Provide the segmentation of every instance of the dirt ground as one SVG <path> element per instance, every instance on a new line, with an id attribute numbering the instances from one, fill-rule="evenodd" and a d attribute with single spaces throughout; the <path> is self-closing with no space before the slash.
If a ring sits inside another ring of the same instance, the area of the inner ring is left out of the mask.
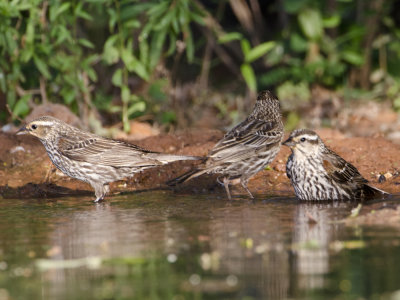
<path id="1" fill-rule="evenodd" d="M 11 133 L 0 132 L 0 198 L 52 198 L 67 195 L 93 195 L 93 191 L 88 184 L 69 178 L 53 167 L 41 143 L 31 136 L 17 136 Z M 391 193 L 397 194 L 400 190 L 400 179 L 399 175 L 400 165 L 400 147 L 382 137 L 346 137 L 338 131 L 329 129 L 316 130 L 328 146 L 357 167 L 362 174 L 375 186 Z M 204 156 L 223 135 L 222 131 L 212 130 L 187 130 L 173 134 L 166 134 L 135 141 L 139 146 L 156 151 L 169 153 Z M 143 171 L 124 181 L 115 182 L 111 184 L 111 194 L 122 192 L 166 188 L 165 182 L 191 169 L 197 162 L 176 162 L 169 165 Z M 249 183 L 249 187 L 254 195 L 294 196 L 293 190 L 285 173 L 285 164 L 290 152 L 289 148 L 283 146 L 280 152 L 268 169 L 257 174 Z M 359 217 L 349 222 L 381 223 L 389 220 L 400 225 L 400 210 L 396 207 L 383 208 L 378 205 L 362 210 Z M 215 177 L 203 176 L 196 180 L 174 188 L 176 194 L 195 193 L 218 193 L 224 195 L 223 187 L 216 184 Z M 246 194 L 239 186 L 232 187 L 232 194 Z"/>

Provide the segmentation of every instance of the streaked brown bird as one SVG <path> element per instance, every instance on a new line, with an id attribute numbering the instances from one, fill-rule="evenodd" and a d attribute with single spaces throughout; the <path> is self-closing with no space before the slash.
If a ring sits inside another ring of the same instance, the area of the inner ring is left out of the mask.
<path id="1" fill-rule="evenodd" d="M 279 100 L 269 91 L 264 91 L 259 93 L 258 97 L 252 112 L 247 118 L 228 132 L 214 147 L 209 153 L 204 163 L 199 167 L 186 173 L 179 177 L 168 182 L 169 185 L 173 185 L 187 181 L 203 174 L 221 174 L 223 178 L 222 183 L 218 177 L 218 181 L 224 185 L 228 198 L 231 199 L 229 184 L 240 182 L 251 198 L 254 198 L 247 186 L 250 178 L 258 172 L 263 169 L 274 159 L 280 148 L 283 135 L 283 124 L 281 119 L 280 106 Z"/>
<path id="2" fill-rule="evenodd" d="M 48 116 L 43 116 L 29 123 L 18 131 L 17 134 L 29 134 L 38 138 L 44 146 L 51 160 L 62 172 L 71 177 L 88 183 L 94 188 L 96 197 L 95 202 L 102 200 L 109 190 L 109 183 L 115 181 L 131 176 L 135 173 L 145 169 L 181 160 L 194 160 L 198 157 L 165 154 L 149 151 L 132 144 L 102 137 L 78 129 L 69 125 L 58 119 Z"/>
<path id="3" fill-rule="evenodd" d="M 289 157 L 286 166 L 286 172 L 292 183 L 296 196 L 301 200 L 315 201 L 326 200 L 359 200 L 385 197 L 390 194 L 371 186 L 355 167 L 327 147 L 315 132 L 307 129 L 300 129 L 292 132 L 290 136 L 283 144 L 291 148 L 292 153 Z"/>

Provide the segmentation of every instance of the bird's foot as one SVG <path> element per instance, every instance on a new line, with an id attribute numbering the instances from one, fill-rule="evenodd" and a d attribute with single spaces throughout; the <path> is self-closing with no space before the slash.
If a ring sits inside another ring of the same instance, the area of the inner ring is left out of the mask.
<path id="1" fill-rule="evenodd" d="M 230 181 L 228 177 L 226 177 L 223 179 L 223 183 L 228 197 L 229 202 L 230 201 L 232 200 L 229 188 L 229 185 Z"/>
<path id="2" fill-rule="evenodd" d="M 94 201 L 94 203 L 98 203 L 103 201 L 104 200 L 104 196 L 100 196 L 102 197 L 97 197 Z"/>

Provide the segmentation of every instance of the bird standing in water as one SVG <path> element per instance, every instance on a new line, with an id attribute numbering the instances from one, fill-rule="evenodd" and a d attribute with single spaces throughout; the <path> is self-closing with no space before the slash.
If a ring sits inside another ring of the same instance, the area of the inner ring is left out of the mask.
<path id="1" fill-rule="evenodd" d="M 301 200 L 315 201 L 326 200 L 355 200 L 368 199 L 387 196 L 389 194 L 368 184 L 368 182 L 353 165 L 349 163 L 326 146 L 317 134 L 313 131 L 305 129 L 300 129 L 292 132 L 290 136 L 283 144 L 291 148 L 292 153 L 289 157 L 286 166 L 286 173 L 292 184 L 296 195 Z"/>
<path id="2" fill-rule="evenodd" d="M 120 141 L 105 138 L 77 129 L 58 119 L 48 116 L 43 116 L 29 123 L 18 131 L 17 134 L 29 134 L 38 138 L 44 146 L 51 160 L 62 172 L 71 177 L 88 183 L 94 188 L 96 197 L 95 202 L 102 200 L 109 190 L 109 183 L 115 181 L 131 176 L 136 173 L 145 169 L 181 160 L 195 160 L 199 157 L 164 154 L 143 149 L 135 145 Z"/>
<path id="3" fill-rule="evenodd" d="M 280 102 L 270 91 L 264 91 L 259 93 L 253 110 L 247 118 L 232 129 L 211 149 L 203 164 L 199 167 L 186 173 L 179 177 L 168 182 L 169 185 L 173 185 L 187 181 L 203 174 L 221 174 L 223 184 L 225 188 L 228 198 L 231 199 L 231 195 L 229 189 L 229 184 L 239 181 L 252 199 L 253 197 L 247 186 L 250 178 L 258 172 L 266 167 L 276 156 L 280 148 L 283 137 L 283 126 L 280 109 Z"/>

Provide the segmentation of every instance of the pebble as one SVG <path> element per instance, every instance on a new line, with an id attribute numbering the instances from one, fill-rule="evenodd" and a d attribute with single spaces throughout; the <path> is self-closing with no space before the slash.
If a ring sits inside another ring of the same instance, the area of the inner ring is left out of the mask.
<path id="1" fill-rule="evenodd" d="M 24 147 L 21 146 L 17 146 L 13 148 L 10 150 L 11 155 L 12 154 L 16 152 L 22 151 L 25 152 L 25 151 Z"/>

